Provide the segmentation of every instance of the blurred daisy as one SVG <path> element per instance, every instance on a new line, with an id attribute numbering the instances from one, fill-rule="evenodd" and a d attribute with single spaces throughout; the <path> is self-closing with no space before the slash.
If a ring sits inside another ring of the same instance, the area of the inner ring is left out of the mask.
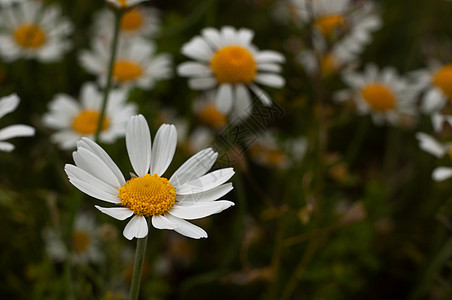
<path id="1" fill-rule="evenodd" d="M 422 97 L 421 108 L 424 113 L 429 113 L 436 112 L 444 108 L 449 101 L 452 100 L 452 64 L 441 64 L 438 62 L 431 62 L 428 69 L 416 71 L 411 74 L 416 83 L 417 88 L 422 91 L 425 91 Z"/>
<path id="2" fill-rule="evenodd" d="M 167 54 L 163 54 L 155 55 L 155 44 L 138 37 L 131 39 L 121 40 L 118 46 L 118 52 L 116 60 L 113 67 L 113 79 L 119 86 L 127 88 L 134 87 L 138 87 L 144 89 L 151 89 L 157 80 L 169 78 L 171 75 L 171 57 Z M 97 76 L 101 85 L 105 84 L 107 80 L 108 67 L 110 52 L 109 44 L 99 39 L 95 39 L 93 43 L 93 51 L 83 51 L 80 56 L 80 61 L 83 67 L 90 73 Z"/>
<path id="3" fill-rule="evenodd" d="M 0 6 L 5 6 L 10 5 L 12 4 L 22 2 L 27 0 L 0 0 Z"/>
<path id="4" fill-rule="evenodd" d="M 416 138 L 418 139 L 420 148 L 426 152 L 438 158 L 441 158 L 447 155 L 452 159 L 452 143 L 442 143 L 438 141 L 433 137 L 427 134 L 420 132 L 416 133 Z M 452 177 L 452 167 L 445 167 L 441 166 L 434 169 L 432 175 L 433 180 L 438 181 L 442 181 Z"/>
<path id="5" fill-rule="evenodd" d="M 76 141 L 85 136 L 93 139 L 97 129 L 103 95 L 96 87 L 93 83 L 87 83 L 82 86 L 80 93 L 80 102 L 68 95 L 64 94 L 57 94 L 49 104 L 49 112 L 43 116 L 43 123 L 48 127 L 59 131 L 51 136 L 51 140 L 59 145 L 62 149 L 74 149 L 76 145 Z M 108 143 L 112 143 L 119 137 L 124 136 L 126 128 L 126 121 L 138 111 L 134 104 L 126 103 L 127 95 L 127 91 L 117 89 L 110 92 L 99 138 L 101 142 Z"/>
<path id="6" fill-rule="evenodd" d="M 46 245 L 46 251 L 50 258 L 58 262 L 62 262 L 70 256 L 72 264 L 79 264 L 98 263 L 103 260 L 103 255 L 100 249 L 100 242 L 97 227 L 93 216 L 85 213 L 78 215 L 74 222 L 74 228 L 71 237 L 69 251 L 67 248 L 59 232 L 51 228 L 44 229 L 43 235 Z"/>
<path id="7" fill-rule="evenodd" d="M 447 124 L 450 126 L 452 126 L 452 115 L 448 115 L 439 113 L 440 112 L 435 112 L 433 113 L 432 113 L 431 117 L 433 128 L 435 132 L 438 132 L 442 130 L 445 124 Z"/>
<path id="8" fill-rule="evenodd" d="M 222 211 L 235 204 L 226 200 L 216 200 L 232 190 L 232 183 L 224 183 L 233 176 L 234 172 L 232 168 L 226 168 L 207 173 L 214 163 L 218 154 L 209 148 L 199 152 L 186 161 L 169 179 L 162 177 L 171 162 L 175 152 L 177 141 L 177 133 L 174 125 L 163 124 L 157 132 L 151 150 L 151 137 L 147 122 L 142 115 L 132 117 L 128 122 L 126 136 L 126 145 L 130 160 L 135 173 L 127 182 L 118 167 L 103 149 L 90 139 L 84 138 L 77 143 L 77 151 L 72 154 L 76 165 L 66 164 L 65 169 L 71 183 L 81 191 L 95 198 L 118 205 L 110 208 L 95 206 L 100 211 L 114 218 L 121 220 L 132 217 L 124 229 L 123 234 L 127 239 L 142 238 L 148 234 L 148 223 L 146 218 L 151 218 L 153 226 L 158 229 L 171 229 L 183 235 L 193 238 L 200 238 L 207 237 L 207 233 L 201 228 L 186 221 L 205 217 Z"/>
<path id="9" fill-rule="evenodd" d="M 284 62 L 284 57 L 280 53 L 273 51 L 259 51 L 251 42 L 254 34 L 251 30 L 242 28 L 237 30 L 226 26 L 219 31 L 212 28 L 205 28 L 202 32 L 202 36 L 196 36 L 182 47 L 182 53 L 198 62 L 185 62 L 178 67 L 178 75 L 190 77 L 189 86 L 194 89 L 205 90 L 217 88 L 216 93 L 216 102 L 218 110 L 224 114 L 229 114 L 234 108 L 234 113 L 240 116 L 248 116 L 251 112 L 251 97 L 248 88 L 266 105 L 271 105 L 272 103 L 269 97 L 256 83 L 278 88 L 284 86 L 285 82 L 283 77 L 278 74 L 281 70 L 279 63 Z"/>
<path id="10" fill-rule="evenodd" d="M 5 142 L 5 140 L 16 137 L 27 136 L 32 136 L 35 134 L 35 130 L 33 127 L 25 125 L 11 125 L 0 130 L 0 151 L 5 151 L 9 152 L 14 149 L 14 145 L 8 142 Z M 15 110 L 20 102 L 19 97 L 15 94 L 13 94 L 8 96 L 0 98 L 0 119 L 7 114 Z"/>
<path id="11" fill-rule="evenodd" d="M 228 119 L 227 115 L 219 111 L 215 102 L 215 93 L 211 92 L 206 92 L 201 95 L 198 100 L 193 102 L 193 110 L 196 116 L 198 123 L 208 127 L 212 129 L 219 130 L 223 129 L 227 125 Z"/>
<path id="12" fill-rule="evenodd" d="M 155 36 L 159 29 L 160 25 L 160 12 L 156 9 L 148 7 L 138 6 L 126 11 L 121 18 L 120 33 L 123 37 L 140 36 L 148 38 Z M 106 36 L 111 38 L 113 34 L 114 14 L 109 9 L 103 9 L 95 18 L 96 21 L 94 26 L 97 36 Z"/>
<path id="13" fill-rule="evenodd" d="M 22 1 L 16 5 L 4 7 L 0 12 L 0 54 L 8 62 L 16 60 L 20 58 L 32 58 L 42 62 L 52 62 L 60 60 L 64 54 L 69 50 L 71 44 L 68 38 L 73 29 L 72 24 L 67 18 L 62 16 L 60 8 L 56 6 L 52 6 L 44 7 L 42 3 L 38 1 Z"/>
<path id="14" fill-rule="evenodd" d="M 149 1 L 147 0 L 104 0 L 108 3 L 118 8 L 125 8 L 133 6 L 138 4 L 142 2 Z"/>
<path id="15" fill-rule="evenodd" d="M 301 161 L 305 154 L 307 149 L 307 142 L 305 138 L 299 138 L 287 141 L 283 143 L 278 141 L 273 131 L 267 131 L 263 134 L 258 136 L 253 142 L 249 148 L 249 152 L 252 159 L 259 164 L 268 167 L 282 169 L 286 169 Z"/>
<path id="16" fill-rule="evenodd" d="M 316 31 L 320 33 L 327 38 L 335 36 L 342 36 L 347 35 L 351 38 L 362 43 L 368 43 L 370 40 L 370 33 L 381 27 L 381 18 L 375 14 L 374 5 L 370 2 L 360 2 L 356 5 L 354 1 L 346 0 L 290 0 L 291 14 L 301 21 L 301 23 L 312 24 Z"/>
<path id="17" fill-rule="evenodd" d="M 409 86 L 406 80 L 398 76 L 396 70 L 391 67 L 386 67 L 380 71 L 374 64 L 368 64 L 365 68 L 364 73 L 353 72 L 353 71 L 344 72 L 343 79 L 350 89 L 343 91 L 339 91 L 335 96 L 338 101 L 353 99 L 360 114 L 371 114 L 374 123 L 379 125 L 385 122 L 395 125 L 400 123 L 405 117 L 416 116 L 415 95 L 415 89 Z"/>

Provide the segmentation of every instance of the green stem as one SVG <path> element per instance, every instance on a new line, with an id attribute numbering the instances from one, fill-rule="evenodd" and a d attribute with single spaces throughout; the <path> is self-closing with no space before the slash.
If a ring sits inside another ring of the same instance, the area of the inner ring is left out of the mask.
<path id="1" fill-rule="evenodd" d="M 145 252 L 147 244 L 148 234 L 146 237 L 137 239 L 137 244 L 134 262 L 133 274 L 130 292 L 129 295 L 129 300 L 134 300 L 138 299 L 140 287 L 143 264 L 145 256 Z M 151 220 L 146 220 L 149 222 Z"/>
<path id="2" fill-rule="evenodd" d="M 115 21 L 113 37 L 111 45 L 111 54 L 109 63 L 108 67 L 107 80 L 105 88 L 103 97 L 101 110 L 95 135 L 95 142 L 98 142 L 100 133 L 102 128 L 103 121 L 105 116 L 105 111 L 107 106 L 108 98 L 112 82 L 112 76 L 114 63 L 116 59 L 117 48 L 119 37 L 119 32 L 120 28 L 121 18 L 125 10 L 121 9 L 121 10 L 114 10 L 115 16 Z"/>

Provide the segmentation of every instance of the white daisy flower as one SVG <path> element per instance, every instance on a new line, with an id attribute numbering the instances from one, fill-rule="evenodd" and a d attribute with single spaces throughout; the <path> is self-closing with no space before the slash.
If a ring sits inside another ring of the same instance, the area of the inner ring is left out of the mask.
<path id="1" fill-rule="evenodd" d="M 381 18 L 374 13 L 375 9 L 373 3 L 367 2 L 356 4 L 352 1 L 348 0 L 290 0 L 291 11 L 293 15 L 301 21 L 301 23 L 312 24 L 316 31 L 329 38 L 338 33 L 341 35 L 348 35 L 351 39 L 363 44 L 367 44 L 370 40 L 370 33 L 381 27 Z"/>
<path id="2" fill-rule="evenodd" d="M 287 169 L 302 160 L 307 150 L 307 140 L 304 138 L 298 138 L 281 142 L 278 140 L 274 131 L 270 130 L 261 135 L 257 136 L 252 142 L 249 148 L 249 152 L 252 159 L 257 163 L 264 166 L 281 169 Z"/>
<path id="3" fill-rule="evenodd" d="M 60 60 L 64 54 L 70 49 L 71 44 L 68 38 L 73 29 L 72 23 L 67 18 L 62 16 L 60 8 L 56 6 L 48 6 L 44 7 L 42 3 L 38 1 L 24 1 L 12 6 L 4 7 L 0 12 L 0 54 L 8 62 L 14 61 L 20 58 L 25 58 L 36 59 L 41 62 L 54 62 Z"/>
<path id="4" fill-rule="evenodd" d="M 147 0 L 104 0 L 108 3 L 118 8 L 124 8 L 131 7 L 138 4 L 142 2 L 149 1 Z"/>
<path id="5" fill-rule="evenodd" d="M 384 123 L 385 121 L 391 124 L 399 124 L 405 117 L 416 116 L 415 98 L 416 92 L 408 83 L 404 78 L 399 77 L 395 69 L 391 67 L 386 67 L 380 71 L 374 64 L 368 64 L 363 73 L 354 72 L 352 71 L 344 72 L 343 79 L 350 89 L 343 91 L 339 91 L 335 96 L 338 101 L 353 99 L 360 114 L 371 114 L 374 123 L 379 125 Z"/>
<path id="6" fill-rule="evenodd" d="M 80 93 L 80 102 L 68 95 L 64 94 L 57 94 L 49 104 L 49 112 L 43 116 L 43 123 L 50 128 L 58 131 L 51 136 L 51 140 L 56 143 L 63 149 L 74 149 L 76 145 L 76 141 L 83 137 L 87 137 L 94 138 L 97 128 L 101 110 L 101 105 L 103 98 L 103 93 L 92 83 L 85 83 L 82 87 Z M 128 119 L 137 112 L 136 106 L 130 103 L 126 103 L 127 97 L 127 91 L 119 89 L 115 89 L 110 91 L 105 114 L 99 138 L 101 142 L 108 143 L 112 143 L 119 137 L 124 136 Z"/>
<path id="7" fill-rule="evenodd" d="M 225 114 L 230 113 L 234 108 L 234 113 L 239 116 L 248 116 L 251 112 L 251 97 L 248 88 L 267 106 L 272 104 L 269 97 L 256 83 L 278 88 L 284 86 L 285 82 L 283 77 L 278 74 L 281 70 L 279 63 L 284 62 L 284 57 L 280 53 L 273 51 L 259 51 L 251 42 L 254 34 L 251 30 L 243 28 L 237 30 L 231 27 L 225 26 L 219 31 L 212 28 L 205 28 L 200 36 L 196 36 L 182 47 L 182 54 L 198 61 L 182 63 L 178 68 L 178 75 L 192 77 L 189 81 L 189 86 L 194 89 L 205 90 L 217 88 L 216 95 L 216 102 L 219 111 Z"/>
<path id="8" fill-rule="evenodd" d="M 35 134 L 35 130 L 33 127 L 25 125 L 10 125 L 0 130 L 0 151 L 4 151 L 9 152 L 14 150 L 14 145 L 8 142 L 5 142 L 5 140 L 16 137 L 27 136 L 32 136 Z M 19 97 L 15 94 L 13 94 L 8 96 L 0 98 L 0 119 L 7 114 L 15 110 L 20 102 Z"/>
<path id="9" fill-rule="evenodd" d="M 175 152 L 177 141 L 177 133 L 174 125 L 163 124 L 157 132 L 151 150 L 151 137 L 148 125 L 145 119 L 142 115 L 131 117 L 127 125 L 126 140 L 127 151 L 133 168 L 135 172 L 130 180 L 126 181 L 120 170 L 107 153 L 98 145 L 88 138 L 84 138 L 77 143 L 77 150 L 73 154 L 75 165 L 66 164 L 65 169 L 71 183 L 81 191 L 95 198 L 117 205 L 116 207 L 105 207 L 95 206 L 100 211 L 117 219 L 122 220 L 133 217 L 125 227 L 123 234 L 127 239 L 142 238 L 148 234 L 148 224 L 145 218 L 151 218 L 153 226 L 158 229 L 170 229 L 188 237 L 195 238 L 207 237 L 207 233 L 201 228 L 186 221 L 205 217 L 222 211 L 235 204 L 226 200 L 216 200 L 229 192 L 233 188 L 231 183 L 224 183 L 233 176 L 234 172 L 232 168 L 226 168 L 207 173 L 214 163 L 218 154 L 209 148 L 199 152 L 186 161 L 169 179 L 162 177 L 171 162 Z"/>
<path id="10" fill-rule="evenodd" d="M 411 74 L 416 83 L 417 88 L 422 91 L 424 91 L 421 102 L 421 108 L 424 113 L 429 113 L 437 112 L 446 106 L 452 98 L 452 64 L 442 64 L 433 60 L 428 69 L 416 71 Z"/>
<path id="11" fill-rule="evenodd" d="M 161 54 L 155 55 L 155 44 L 138 37 L 120 40 L 118 47 L 118 53 L 113 68 L 113 79 L 119 86 L 127 88 L 134 87 L 138 87 L 144 89 L 151 89 L 157 80 L 170 78 L 171 74 L 171 59 L 169 54 Z M 109 58 L 110 60 L 110 45 L 105 40 L 95 39 L 93 42 L 93 51 L 82 51 L 80 58 L 81 65 L 90 73 L 97 76 L 101 85 L 105 85 L 107 81 Z"/>
<path id="12" fill-rule="evenodd" d="M 433 137 L 425 133 L 419 132 L 415 135 L 419 142 L 419 147 L 426 152 L 438 158 L 438 159 L 443 157 L 447 154 L 452 160 L 452 143 L 442 143 L 437 140 Z M 442 181 L 452 177 L 452 167 L 447 167 L 441 166 L 434 169 L 432 173 L 432 179 L 436 181 Z"/>
<path id="13" fill-rule="evenodd" d="M 120 28 L 120 34 L 124 37 L 140 36 L 148 38 L 154 37 L 158 31 L 160 26 L 160 12 L 156 9 L 148 7 L 138 6 L 126 11 L 121 17 Z M 113 37 L 113 30 L 115 17 L 111 10 L 105 9 L 99 12 L 95 18 L 96 21 L 94 27 L 97 36 L 105 36 L 109 38 Z"/>
<path id="14" fill-rule="evenodd" d="M 201 95 L 197 100 L 193 102 L 193 110 L 196 116 L 199 123 L 212 129 L 221 130 L 227 125 L 228 121 L 228 116 L 225 114 L 219 111 L 215 102 L 215 93 L 211 92 L 206 92 Z"/>

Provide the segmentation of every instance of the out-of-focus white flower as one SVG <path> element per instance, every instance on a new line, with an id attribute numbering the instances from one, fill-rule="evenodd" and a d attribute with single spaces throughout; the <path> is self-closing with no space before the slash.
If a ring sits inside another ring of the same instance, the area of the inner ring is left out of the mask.
<path id="1" fill-rule="evenodd" d="M 157 9 L 143 6 L 137 6 L 123 13 L 121 18 L 120 29 L 120 33 L 122 37 L 126 37 L 139 36 L 147 38 L 153 38 L 158 31 L 160 26 L 160 13 Z M 94 30 L 97 36 L 110 38 L 113 36 L 114 20 L 114 15 L 111 10 L 105 9 L 99 12 L 95 18 Z"/>
<path id="2" fill-rule="evenodd" d="M 104 0 L 108 3 L 118 8 L 124 8 L 131 7 L 138 4 L 142 2 L 149 1 L 147 0 Z"/>
<path id="3" fill-rule="evenodd" d="M 0 151 L 5 151 L 9 152 L 14 150 L 14 145 L 8 142 L 5 142 L 5 140 L 16 137 L 27 136 L 32 136 L 35 134 L 35 130 L 33 127 L 25 125 L 10 125 L 0 130 Z M 0 119 L 5 115 L 15 110 L 19 104 L 20 101 L 18 96 L 15 94 L 13 94 L 8 96 L 0 98 Z"/>
<path id="4" fill-rule="evenodd" d="M 336 101 L 344 101 L 350 99 L 354 99 L 359 114 L 371 114 L 374 123 L 378 125 L 382 124 L 386 121 L 394 125 L 400 124 L 404 117 L 414 117 L 417 113 L 415 102 L 416 89 L 410 86 L 407 80 L 399 76 L 394 68 L 388 67 L 379 70 L 375 64 L 367 64 L 363 73 L 351 71 L 344 72 L 343 79 L 350 89 L 341 91 L 335 94 Z"/>
<path id="5" fill-rule="evenodd" d="M 169 54 L 161 54 L 155 55 L 155 45 L 152 41 L 147 41 L 139 37 L 133 38 L 120 40 L 118 47 L 118 53 L 113 68 L 113 79 L 117 85 L 125 88 L 138 87 L 144 89 L 151 89 L 157 80 L 169 78 L 172 74 L 171 67 L 171 59 Z M 93 46 L 91 51 L 83 51 L 80 56 L 81 65 L 90 73 L 97 76 L 99 81 L 102 86 L 106 83 L 107 79 L 110 50 L 110 45 L 106 40 L 94 39 Z"/>
<path id="6" fill-rule="evenodd" d="M 62 16 L 60 8 L 56 6 L 52 6 L 44 7 L 40 1 L 22 1 L 16 5 L 4 7 L 0 10 L 0 53 L 4 60 L 9 62 L 22 58 L 36 59 L 41 62 L 52 62 L 60 60 L 64 54 L 70 49 L 71 44 L 68 38 L 73 29 L 72 23 L 67 18 Z"/>
<path id="7" fill-rule="evenodd" d="M 415 135 L 419 142 L 419 147 L 426 152 L 433 155 L 439 159 L 447 155 L 452 159 L 452 143 L 442 143 L 437 140 L 433 137 L 425 133 L 419 132 Z M 434 169 L 432 173 L 432 179 L 436 181 L 442 181 L 452 177 L 452 167 L 445 167 L 441 166 Z"/>
<path id="8" fill-rule="evenodd" d="M 123 220 L 132 217 L 124 229 L 123 234 L 127 239 L 142 238 L 148 235 L 148 223 L 147 218 L 152 220 L 152 225 L 159 229 L 169 229 L 191 238 L 204 238 L 208 235 L 203 229 L 186 221 L 201 218 L 218 213 L 234 205 L 234 203 L 226 200 L 217 200 L 232 190 L 232 183 L 224 183 L 233 176 L 234 172 L 232 168 L 226 168 L 207 173 L 214 163 L 218 155 L 210 148 L 200 151 L 189 159 L 168 179 L 161 177 L 171 163 L 175 152 L 177 141 L 177 133 L 174 125 L 163 124 L 157 132 L 151 150 L 151 135 L 146 121 L 142 115 L 131 117 L 128 123 L 126 137 L 127 149 L 132 166 L 135 172 L 130 180 L 126 181 L 119 168 L 102 148 L 90 139 L 84 138 L 77 143 L 77 151 L 72 154 L 76 165 L 66 164 L 65 169 L 71 183 L 81 191 L 100 200 L 118 205 L 114 207 L 104 207 L 96 206 L 100 211 L 116 219 Z"/>
<path id="9" fill-rule="evenodd" d="M 232 27 L 226 26 L 219 30 L 212 28 L 205 28 L 200 36 L 195 37 L 183 46 L 181 53 L 197 61 L 195 62 L 186 62 L 178 66 L 178 73 L 182 76 L 190 77 L 189 85 L 192 89 L 201 90 L 216 89 L 216 102 L 218 110 L 224 114 L 228 114 L 232 111 L 239 116 L 248 116 L 251 112 L 252 99 L 249 90 L 265 105 L 269 106 L 273 103 L 270 98 L 256 83 L 278 88 L 284 86 L 285 82 L 284 78 L 279 75 L 281 71 L 280 63 L 284 62 L 284 57 L 280 53 L 273 51 L 259 51 L 251 42 L 254 32 L 248 29 L 242 28 L 237 30 Z"/>
<path id="10" fill-rule="evenodd" d="M 51 137 L 52 141 L 59 144 L 62 149 L 74 149 L 76 145 L 76 141 L 83 137 L 88 137 L 93 138 L 97 130 L 101 110 L 101 106 L 103 95 L 93 83 L 85 83 L 82 87 L 80 93 L 80 102 L 70 96 L 65 94 L 57 94 L 49 104 L 49 112 L 43 116 L 43 123 L 50 128 L 57 130 Z M 108 143 L 112 143 L 119 137 L 124 136 L 128 119 L 138 111 L 135 105 L 127 102 L 127 91 L 120 89 L 113 89 L 109 94 L 106 110 L 99 138 L 101 142 Z"/>

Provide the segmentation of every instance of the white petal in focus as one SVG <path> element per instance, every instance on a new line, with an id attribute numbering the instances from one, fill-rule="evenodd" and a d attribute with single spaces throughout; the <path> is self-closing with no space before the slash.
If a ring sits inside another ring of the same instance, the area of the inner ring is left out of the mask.
<path id="1" fill-rule="evenodd" d="M 212 172 L 205 175 L 201 177 L 186 183 L 178 188 L 176 190 L 177 195 L 186 195 L 196 193 L 198 193 L 209 190 L 218 186 L 224 183 L 232 177 L 235 173 L 233 168 L 224 168 Z"/>
<path id="2" fill-rule="evenodd" d="M 160 229 L 167 229 L 174 230 L 176 227 L 177 229 L 177 224 L 172 221 L 169 219 L 164 215 L 156 215 L 152 217 L 152 224 L 155 228 Z"/>
<path id="3" fill-rule="evenodd" d="M 153 145 L 152 150 L 152 154 L 150 172 L 153 176 L 156 172 L 159 177 L 164 173 L 170 164 L 174 156 L 177 144 L 177 133 L 176 129 L 174 125 L 162 124 L 156 134 Z"/>
<path id="4" fill-rule="evenodd" d="M 145 119 L 142 115 L 138 115 L 130 118 L 127 124 L 126 140 L 126 144 L 129 157 L 134 170 L 136 174 L 140 177 L 145 176 L 148 171 L 150 167 L 151 159 L 151 136 L 148 125 Z"/>
<path id="5" fill-rule="evenodd" d="M 133 215 L 133 211 L 125 207 L 116 207 L 108 208 L 102 207 L 95 205 L 96 208 L 103 213 L 108 215 L 118 220 L 124 220 L 132 216 Z"/>
<path id="6" fill-rule="evenodd" d="M 207 232 L 201 228 L 182 219 L 175 217 L 170 214 L 167 214 L 167 218 L 171 221 L 175 223 L 177 226 L 174 230 L 179 233 L 185 236 L 196 239 L 202 238 L 206 238 L 208 237 Z"/>
<path id="7" fill-rule="evenodd" d="M 234 203 L 230 201 L 224 200 L 220 200 L 218 201 L 206 202 L 198 203 L 194 205 L 188 206 L 182 206 L 174 205 L 169 212 L 172 215 L 179 218 L 190 220 L 202 218 L 218 213 L 234 205 Z"/>
<path id="8" fill-rule="evenodd" d="M 220 198 L 229 192 L 233 189 L 232 183 L 226 183 L 212 189 L 198 193 L 186 195 L 177 195 L 176 200 L 177 205 L 192 205 L 199 202 L 207 202 L 214 201 Z"/>
<path id="9" fill-rule="evenodd" d="M 124 229 L 123 234 L 128 240 L 132 240 L 134 238 L 144 238 L 148 233 L 148 225 L 145 217 L 136 215 L 130 220 Z"/>

